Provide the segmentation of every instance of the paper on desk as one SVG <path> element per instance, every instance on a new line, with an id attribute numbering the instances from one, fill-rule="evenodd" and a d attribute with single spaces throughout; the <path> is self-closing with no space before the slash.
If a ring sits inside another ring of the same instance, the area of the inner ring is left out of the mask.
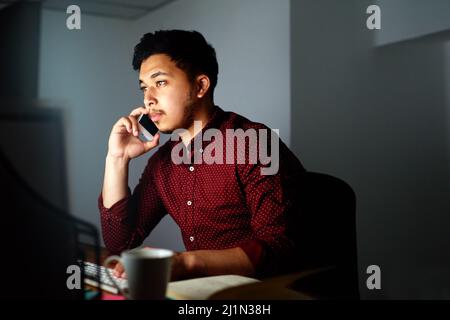
<path id="1" fill-rule="evenodd" d="M 205 300 L 215 293 L 224 289 L 257 282 L 261 282 L 258 279 L 235 275 L 222 275 L 220 276 L 213 276 L 193 279 L 170 282 L 167 289 L 167 298 L 177 300 Z"/>

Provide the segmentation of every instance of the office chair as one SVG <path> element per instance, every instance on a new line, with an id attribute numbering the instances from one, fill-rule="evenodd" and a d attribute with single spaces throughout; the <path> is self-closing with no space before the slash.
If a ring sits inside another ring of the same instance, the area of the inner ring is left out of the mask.
<path id="1" fill-rule="evenodd" d="M 330 175 L 312 172 L 304 172 L 299 179 L 295 179 L 300 182 L 296 188 L 295 200 L 298 201 L 298 209 L 291 216 L 289 233 L 295 244 L 296 250 L 296 256 L 290 265 L 298 271 L 313 271 L 310 276 L 300 278 L 289 286 L 293 289 L 306 293 L 315 298 L 324 299 L 359 299 L 355 210 L 356 206 L 356 197 L 352 189 L 346 182 Z"/>

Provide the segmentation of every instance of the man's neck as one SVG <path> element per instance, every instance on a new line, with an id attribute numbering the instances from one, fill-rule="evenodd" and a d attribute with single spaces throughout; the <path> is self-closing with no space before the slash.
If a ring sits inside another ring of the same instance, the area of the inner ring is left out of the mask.
<path id="1" fill-rule="evenodd" d="M 195 137 L 206 125 L 210 118 L 211 114 L 213 110 L 214 103 L 210 101 L 206 102 L 208 103 L 204 103 L 197 107 L 193 117 L 193 121 L 190 126 L 187 130 L 190 134 L 181 134 L 180 136 L 185 146 L 186 146 L 190 143 L 191 139 Z M 201 126 L 195 126 L 193 122 L 198 121 L 201 123 Z"/>

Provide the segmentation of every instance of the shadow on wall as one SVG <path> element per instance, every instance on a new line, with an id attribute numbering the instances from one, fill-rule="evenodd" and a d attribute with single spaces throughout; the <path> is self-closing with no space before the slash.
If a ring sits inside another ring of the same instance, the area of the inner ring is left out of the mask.
<path id="1" fill-rule="evenodd" d="M 446 133 L 446 98 L 443 38 L 448 39 L 445 34 L 381 47 L 374 47 L 374 32 L 366 28 L 366 11 L 369 1 L 352 1 L 344 2 L 303 0 L 291 2 L 292 84 L 292 148 L 309 170 L 332 174 L 347 181 L 355 190 L 357 197 L 357 224 L 361 298 L 450 298 L 450 276 L 448 272 L 450 265 L 450 239 L 448 232 L 450 204 L 447 197 L 449 181 Z M 366 287 L 367 267 L 373 264 L 379 265 L 382 273 L 382 290 L 369 291 Z"/>

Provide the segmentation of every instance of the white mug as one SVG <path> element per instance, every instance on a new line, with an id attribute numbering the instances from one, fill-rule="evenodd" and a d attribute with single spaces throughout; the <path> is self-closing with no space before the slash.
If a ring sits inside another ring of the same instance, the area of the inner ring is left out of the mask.
<path id="1" fill-rule="evenodd" d="M 170 279 L 171 273 L 172 260 L 174 252 L 166 249 L 150 248 L 140 248 L 122 252 L 121 256 L 111 256 L 106 259 L 104 263 L 107 275 L 114 284 L 127 299 L 140 300 L 148 300 L 165 299 L 167 286 Z M 128 288 L 121 288 L 109 272 L 108 265 L 114 261 L 120 262 L 124 266 L 128 281 Z"/>

